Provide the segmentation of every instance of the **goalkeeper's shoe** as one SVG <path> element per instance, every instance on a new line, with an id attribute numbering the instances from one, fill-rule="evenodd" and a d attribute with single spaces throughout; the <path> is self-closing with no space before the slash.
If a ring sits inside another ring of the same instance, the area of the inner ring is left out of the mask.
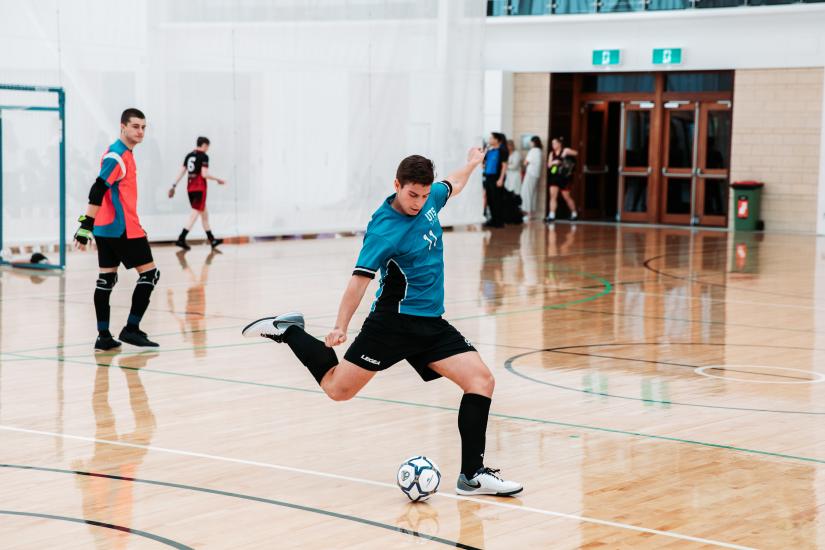
<path id="1" fill-rule="evenodd" d="M 121 346 L 121 342 L 115 339 L 111 335 L 105 336 L 101 336 L 99 335 L 96 340 L 94 347 L 95 350 L 102 351 L 106 351 L 117 348 Z"/>

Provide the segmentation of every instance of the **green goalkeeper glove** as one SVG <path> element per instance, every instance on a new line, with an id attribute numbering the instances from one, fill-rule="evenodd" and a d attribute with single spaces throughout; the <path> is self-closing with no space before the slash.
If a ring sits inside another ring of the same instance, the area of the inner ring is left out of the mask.
<path id="1" fill-rule="evenodd" d="M 74 239 L 82 245 L 87 245 L 93 236 L 94 218 L 86 215 L 82 215 L 77 219 L 80 223 L 80 227 L 74 235 Z"/>

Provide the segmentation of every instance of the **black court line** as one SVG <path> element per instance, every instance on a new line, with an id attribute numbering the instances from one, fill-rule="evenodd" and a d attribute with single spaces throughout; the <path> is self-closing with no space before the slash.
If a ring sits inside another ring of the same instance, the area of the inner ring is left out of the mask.
<path id="1" fill-rule="evenodd" d="M 565 350 L 582 348 L 616 346 L 700 345 L 709 346 L 753 347 L 762 348 L 787 349 L 814 351 L 821 351 L 808 348 L 750 344 L 730 344 L 695 342 L 632 342 L 630 343 L 610 343 L 563 346 L 527 352 L 513 356 L 505 360 L 504 367 L 510 373 L 527 380 L 535 383 L 560 389 L 593 395 L 641 402 L 704 408 L 753 412 L 758 412 L 820 416 L 825 414 L 825 412 L 789 410 L 781 410 L 713 405 L 640 398 L 586 390 L 545 381 L 530 376 L 516 370 L 513 364 L 518 359 L 539 353 L 561 353 L 602 358 L 608 358 L 636 362 L 660 364 L 668 366 L 691 367 L 696 368 L 691 365 L 641 359 L 607 356 L 596 354 L 569 352 Z"/>
<path id="2" fill-rule="evenodd" d="M 9 464 L 0 464 L 0 468 L 27 470 L 93 477 L 174 488 L 235 498 L 268 504 L 318 514 L 371 526 L 454 547 L 469 550 L 481 550 L 481 549 L 455 541 L 387 524 L 364 518 L 293 503 L 237 493 L 170 482 L 121 476 L 91 472 L 25 465 Z M 69 518 L 69 520 L 99 525 L 98 522 Z M 111 526 L 122 530 L 139 533 L 134 530 Z M 190 548 L 181 545 L 174 547 L 184 549 Z M 147 533 L 152 538 L 157 538 Z"/>
<path id="3" fill-rule="evenodd" d="M 825 332 L 812 330 L 782 327 L 778 327 L 744 324 L 746 323 L 734 323 L 723 321 L 685 319 L 665 316 L 644 315 L 612 311 L 606 311 L 590 310 L 578 308 L 565 308 L 566 311 L 613 316 L 626 317 L 657 320 L 672 321 L 695 324 L 701 324 L 724 327 L 735 327 L 766 330 L 796 332 L 808 334 L 823 334 Z"/>
<path id="4" fill-rule="evenodd" d="M 643 264 L 644 268 L 659 275 L 666 277 L 701 285 L 712 286 L 734 290 L 791 298 L 811 300 L 812 296 L 802 296 L 798 295 L 781 293 L 757 289 L 752 289 L 728 285 L 724 283 L 720 283 L 708 282 L 688 277 L 675 275 L 655 268 L 649 265 L 652 262 L 668 256 L 670 254 L 663 254 L 645 260 Z M 725 273 L 721 271 L 718 273 L 724 275 Z"/>
<path id="5" fill-rule="evenodd" d="M 136 535 L 156 541 L 179 550 L 194 550 L 193 548 L 164 537 L 143 531 L 127 527 L 91 520 L 55 515 L 39 513 L 8 510 L 0 510 L 0 514 L 31 517 L 56 520 L 85 524 L 116 530 Z"/>

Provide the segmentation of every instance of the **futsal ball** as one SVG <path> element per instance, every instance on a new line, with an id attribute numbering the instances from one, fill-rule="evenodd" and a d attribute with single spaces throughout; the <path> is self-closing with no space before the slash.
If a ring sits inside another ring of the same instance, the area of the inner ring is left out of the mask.
<path id="1" fill-rule="evenodd" d="M 398 470 L 397 477 L 397 484 L 405 495 L 412 501 L 423 501 L 428 499 L 432 494 L 436 493 L 440 483 L 441 475 L 439 468 L 433 461 L 424 456 L 413 456 L 402 463 Z"/>

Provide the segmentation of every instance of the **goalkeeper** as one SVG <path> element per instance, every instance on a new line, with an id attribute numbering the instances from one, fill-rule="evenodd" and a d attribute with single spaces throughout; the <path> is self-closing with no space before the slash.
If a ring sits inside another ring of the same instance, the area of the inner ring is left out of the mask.
<path id="1" fill-rule="evenodd" d="M 137 172 L 132 150 L 143 141 L 146 125 L 144 113 L 131 107 L 121 114 L 120 138 L 108 148 L 102 159 L 100 172 L 90 191 L 86 214 L 79 218 L 80 226 L 74 236 L 76 249 L 85 250 L 92 237 L 97 241 L 99 273 L 94 294 L 94 303 L 97 321 L 98 336 L 95 343 L 95 350 L 103 351 L 121 347 L 121 342 L 115 339 L 109 329 L 110 315 L 110 295 L 118 279 L 117 271 L 121 263 L 128 269 L 135 268 L 138 276 L 126 325 L 118 335 L 121 341 L 140 347 L 158 347 L 139 326 L 160 275 L 155 265 L 149 244 L 137 214 Z"/>

